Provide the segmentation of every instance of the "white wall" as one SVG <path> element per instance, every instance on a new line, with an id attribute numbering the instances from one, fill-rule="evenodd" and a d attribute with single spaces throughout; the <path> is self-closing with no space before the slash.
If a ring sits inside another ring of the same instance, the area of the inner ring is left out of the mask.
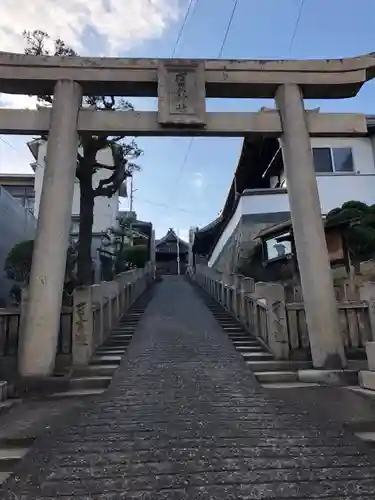
<path id="1" fill-rule="evenodd" d="M 334 208 L 338 207 L 347 201 L 355 200 L 356 201 L 361 201 L 370 205 L 375 204 L 375 172 L 374 174 L 360 175 L 355 174 L 351 175 L 342 174 L 336 175 L 321 175 L 317 176 L 318 189 L 322 213 L 325 214 Z"/>
<path id="2" fill-rule="evenodd" d="M 225 229 L 221 235 L 219 240 L 216 245 L 208 262 L 208 266 L 211 267 L 216 261 L 228 240 L 237 226 L 241 218 L 243 209 L 242 204 L 242 198 L 238 202 L 237 208 L 234 214 Z"/>
<path id="3" fill-rule="evenodd" d="M 371 173 L 375 173 L 374 156 L 372 146 L 371 138 L 353 138 L 349 137 L 347 138 L 311 138 L 311 143 L 312 147 L 351 147 L 353 156 L 354 166 L 354 171 L 362 174 Z"/>
<path id="4" fill-rule="evenodd" d="M 251 194 L 251 190 L 246 190 L 242 196 L 240 202 L 242 209 L 242 214 L 260 214 L 284 212 L 289 212 L 289 204 L 288 195 L 285 193 L 279 193 L 277 189 L 273 194 L 271 190 L 254 190 L 254 193 L 259 193 L 264 192 L 261 194 Z"/>
<path id="5" fill-rule="evenodd" d="M 288 195 L 283 193 L 278 193 L 270 194 L 266 192 L 271 190 L 264 190 L 264 194 L 255 194 L 263 190 L 254 190 L 254 194 L 251 194 L 251 190 L 247 190 L 241 197 L 239 201 L 235 212 L 233 216 L 226 227 L 217 243 L 208 263 L 210 268 L 216 261 L 228 240 L 240 221 L 243 215 L 254 214 L 252 215 L 259 214 L 287 212 L 289 211 L 289 204 Z"/>
<path id="6" fill-rule="evenodd" d="M 119 208 L 119 198 L 117 194 L 111 198 L 103 197 L 99 197 L 95 198 L 94 211 L 93 233 L 101 232 L 116 224 L 116 219 Z M 38 164 L 35 171 L 35 203 L 34 214 L 36 218 L 38 217 L 40 200 L 42 188 L 45 160 L 47 143 L 42 143 L 39 148 L 38 157 Z M 78 179 L 76 180 L 74 186 L 72 209 L 72 215 L 78 216 L 80 211 L 80 192 Z M 112 153 L 109 149 L 98 151 L 97 157 L 97 161 L 105 165 L 113 165 Z M 100 180 L 109 176 L 111 172 L 107 170 L 101 169 L 96 172 L 93 177 L 93 186 L 97 187 Z"/>
<path id="7" fill-rule="evenodd" d="M 341 205 L 345 202 L 351 200 L 362 201 L 368 204 L 375 204 L 375 165 L 373 143 L 372 138 L 349 138 L 311 138 L 312 147 L 350 147 L 352 150 L 354 166 L 354 173 L 321 173 L 317 174 L 317 180 L 322 213 L 326 213 L 332 209 Z M 281 179 L 285 179 L 284 174 Z"/>

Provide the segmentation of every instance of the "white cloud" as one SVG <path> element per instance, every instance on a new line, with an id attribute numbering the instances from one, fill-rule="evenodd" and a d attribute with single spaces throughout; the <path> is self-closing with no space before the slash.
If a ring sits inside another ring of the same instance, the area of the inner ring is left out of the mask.
<path id="1" fill-rule="evenodd" d="M 192 180 L 192 184 L 194 188 L 198 191 L 200 191 L 202 188 L 204 184 L 204 177 L 202 173 L 200 172 L 195 172 L 193 175 Z"/>
<path id="2" fill-rule="evenodd" d="M 34 96 L 21 95 L 11 94 L 0 94 L 0 99 L 1 107 L 5 108 L 22 109 L 35 109 L 37 102 L 37 98 Z"/>
<path id="3" fill-rule="evenodd" d="M 52 39 L 61 38 L 81 54 L 86 55 L 106 56 L 121 55 L 144 41 L 162 36 L 170 24 L 178 19 L 182 0 L 29 0 L 0 0 L 0 51 L 24 53 L 25 44 L 22 35 L 22 31 L 39 29 L 47 32 Z M 18 95 L 0 94 L 0 107 L 15 108 L 36 108 L 36 97 Z"/>
<path id="4" fill-rule="evenodd" d="M 29 30 L 40 29 L 46 31 L 53 38 L 59 37 L 82 54 L 90 54 L 90 47 L 85 44 L 85 38 L 89 33 L 99 39 L 105 55 L 115 55 L 122 54 L 145 40 L 161 37 L 169 24 L 177 19 L 180 11 L 178 0 L 34 0 L 0 0 L 0 50 L 14 52 L 24 52 L 24 41 L 22 35 L 23 30 Z"/>

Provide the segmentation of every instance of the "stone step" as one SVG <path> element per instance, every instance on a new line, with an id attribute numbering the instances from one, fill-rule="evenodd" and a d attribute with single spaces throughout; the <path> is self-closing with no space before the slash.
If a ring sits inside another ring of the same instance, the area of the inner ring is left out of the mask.
<path id="1" fill-rule="evenodd" d="M 119 365 L 115 364 L 104 363 L 102 364 L 90 365 L 79 367 L 75 367 L 72 372 L 72 376 L 77 378 L 81 377 L 100 376 L 106 376 L 111 377 L 117 369 Z"/>
<path id="2" fill-rule="evenodd" d="M 104 345 L 103 343 L 101 347 L 110 347 L 112 348 L 114 346 L 128 346 L 130 343 L 131 339 L 108 339 L 108 340 Z"/>
<path id="3" fill-rule="evenodd" d="M 105 344 L 101 344 L 104 345 L 109 344 L 111 343 L 120 341 L 125 343 L 129 343 L 133 337 L 133 335 L 117 335 L 109 337 L 106 341 Z"/>
<path id="4" fill-rule="evenodd" d="M 117 334 L 115 335 L 111 335 L 113 336 L 109 337 L 108 341 L 112 341 L 121 340 L 129 341 L 132 339 L 133 335 L 131 334 L 125 334 L 119 335 L 121 334 Z"/>
<path id="5" fill-rule="evenodd" d="M 249 336 L 244 334 L 245 335 L 228 335 L 228 338 L 233 341 L 247 341 L 249 338 Z"/>
<path id="6" fill-rule="evenodd" d="M 95 355 L 124 355 L 127 349 L 126 347 L 115 348 L 107 347 L 106 348 L 102 347 L 103 348 L 98 349 L 95 351 Z"/>
<path id="7" fill-rule="evenodd" d="M 309 361 L 284 361 L 274 360 L 260 361 L 246 360 L 246 364 L 255 372 L 260 372 L 279 371 L 297 371 L 301 369 L 308 369 L 312 367 L 312 363 Z"/>
<path id="8" fill-rule="evenodd" d="M 242 347 L 258 347 L 258 346 L 262 347 L 260 343 L 256 340 L 238 340 L 233 341 L 232 339 L 232 342 L 236 348 L 240 349 Z"/>
<path id="9" fill-rule="evenodd" d="M 246 346 L 240 345 L 242 346 L 236 346 L 236 350 L 241 353 L 246 352 L 267 352 L 263 347 L 259 345 L 250 346 Z"/>
<path id="10" fill-rule="evenodd" d="M 107 389 L 100 388 L 102 389 L 97 389 L 91 388 L 93 389 L 72 389 L 68 391 L 64 392 L 60 392 L 54 393 L 48 395 L 48 398 L 56 399 L 75 398 L 87 397 L 102 394 Z"/>
<path id="11" fill-rule="evenodd" d="M 375 372 L 366 370 L 367 371 L 360 371 L 358 375 L 359 380 L 359 384 L 362 388 L 375 391 Z"/>
<path id="12" fill-rule="evenodd" d="M 290 382 L 298 382 L 298 373 L 295 371 L 265 371 L 263 372 L 254 372 L 255 377 L 257 378 L 258 382 L 263 383 L 267 383 Z"/>
<path id="13" fill-rule="evenodd" d="M 369 432 L 356 432 L 355 435 L 363 441 L 364 441 L 369 444 L 374 445 L 375 443 L 375 431 Z"/>
<path id="14" fill-rule="evenodd" d="M 116 355 L 96 355 L 98 356 L 93 356 L 90 361 L 90 364 L 94 365 L 97 364 L 107 364 L 107 363 L 120 365 L 122 358 L 122 356 Z"/>
<path id="15" fill-rule="evenodd" d="M 131 338 L 134 334 L 135 332 L 136 331 L 132 329 L 130 330 L 122 330 L 112 331 L 110 336 L 109 337 L 109 338 L 113 338 L 115 336 L 127 336 Z"/>
<path id="16" fill-rule="evenodd" d="M 319 383 L 314 383 L 300 382 L 296 381 L 298 382 L 272 382 L 262 383 L 261 386 L 262 387 L 266 389 L 298 389 L 315 387 L 319 387 Z"/>
<path id="17" fill-rule="evenodd" d="M 0 472 L 0 485 L 4 483 L 12 473 L 12 471 L 8 471 L 4 472 Z"/>
<path id="18" fill-rule="evenodd" d="M 120 349 L 127 349 L 129 345 L 129 342 L 128 342 L 116 341 L 118 342 L 114 342 L 103 345 L 103 347 L 110 349 L 115 349 L 113 350 Z"/>
<path id="19" fill-rule="evenodd" d="M 25 456 L 29 449 L 29 447 L 12 447 L 14 446 L 5 447 L 1 446 L 0 449 L 0 471 L 11 471 L 16 464 Z"/>
<path id="20" fill-rule="evenodd" d="M 129 333 L 133 334 L 135 332 L 136 328 L 137 327 L 125 327 L 121 328 L 112 329 L 111 334 L 112 335 L 119 333 Z"/>
<path id="21" fill-rule="evenodd" d="M 70 381 L 71 390 L 92 389 L 106 389 L 109 385 L 112 379 L 112 376 L 93 376 L 89 377 L 72 378 Z"/>
<path id="22" fill-rule="evenodd" d="M 252 360 L 256 361 L 269 360 L 273 360 L 273 355 L 267 352 L 263 351 L 264 352 L 242 352 L 240 353 L 246 361 L 252 361 Z"/>

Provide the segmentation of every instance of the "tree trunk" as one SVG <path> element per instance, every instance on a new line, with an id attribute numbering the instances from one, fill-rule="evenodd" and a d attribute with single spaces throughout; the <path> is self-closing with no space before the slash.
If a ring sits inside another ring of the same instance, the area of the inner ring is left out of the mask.
<path id="1" fill-rule="evenodd" d="M 77 269 L 78 281 L 80 285 L 88 285 L 92 284 L 93 278 L 93 270 L 91 250 L 92 240 L 93 213 L 94 209 L 94 195 L 92 187 L 92 183 L 91 170 L 88 175 L 81 175 L 80 180 L 80 211 L 79 238 L 77 264 Z"/>

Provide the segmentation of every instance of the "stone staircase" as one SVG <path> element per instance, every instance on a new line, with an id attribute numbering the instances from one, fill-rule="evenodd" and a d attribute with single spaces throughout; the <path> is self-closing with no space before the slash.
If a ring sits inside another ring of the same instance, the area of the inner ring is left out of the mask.
<path id="1" fill-rule="evenodd" d="M 92 357 L 87 365 L 73 368 L 70 383 L 70 390 L 64 393 L 59 392 L 52 395 L 53 397 L 94 395 L 104 392 L 111 382 L 114 373 L 118 368 L 136 330 L 139 322 L 151 298 L 151 291 L 146 291 L 130 308 L 116 327 L 112 329 L 111 333 L 104 343 L 96 348 Z"/>
<path id="2" fill-rule="evenodd" d="M 6 382 L 0 384 L 0 484 L 5 481 L 14 470 L 19 461 L 24 457 L 36 439 L 49 425 L 53 418 L 74 407 L 79 407 L 88 396 L 94 396 L 105 391 L 111 382 L 112 378 L 128 348 L 134 333 L 151 297 L 151 291 L 148 290 L 132 305 L 118 325 L 113 330 L 103 345 L 97 347 L 88 365 L 73 367 L 70 374 L 69 380 L 61 384 L 57 382 L 55 386 L 56 391 L 41 395 L 40 397 L 34 396 L 30 399 L 9 399 L 5 401 L 7 393 L 7 387 Z"/>
<path id="3" fill-rule="evenodd" d="M 299 382 L 298 371 L 312 368 L 311 361 L 291 361 L 275 360 L 273 355 L 260 339 L 248 333 L 242 325 L 220 304 L 213 299 L 201 288 L 197 286 L 197 290 L 203 299 L 206 305 L 227 335 L 232 342 L 237 351 L 241 354 L 246 363 L 253 372 L 258 381 L 263 387 L 276 388 L 293 388 L 310 387 L 317 384 L 309 382 Z"/>

